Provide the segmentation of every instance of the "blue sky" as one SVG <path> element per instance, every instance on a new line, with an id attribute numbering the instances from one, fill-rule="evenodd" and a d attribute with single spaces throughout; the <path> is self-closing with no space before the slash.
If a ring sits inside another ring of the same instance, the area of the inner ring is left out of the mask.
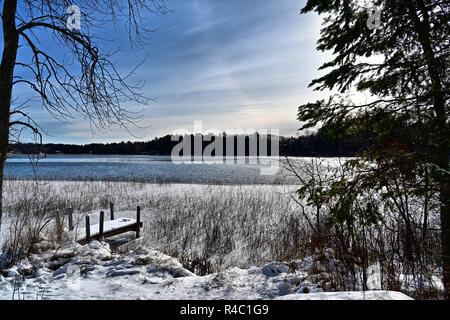
<path id="1" fill-rule="evenodd" d="M 157 30 L 143 49 L 132 49 L 126 39 L 126 31 L 106 25 L 104 31 L 114 42 L 108 44 L 121 48 L 116 57 L 117 68 L 125 72 L 145 58 L 145 62 L 135 75 L 135 80 L 145 80 L 144 94 L 158 100 L 146 106 L 129 105 L 132 110 L 142 110 L 143 119 L 139 124 L 140 128 L 131 128 L 133 135 L 118 127 L 111 127 L 101 132 L 97 130 L 92 132 L 88 123 L 82 118 L 73 119 L 68 123 L 53 119 L 35 102 L 28 110 L 46 131 L 44 142 L 77 143 L 147 140 L 170 133 L 177 129 L 193 130 L 194 120 L 202 120 L 204 128 L 224 129 L 279 129 L 282 135 L 295 135 L 299 125 L 296 119 L 297 107 L 303 103 L 325 97 L 328 93 L 318 93 L 307 87 L 308 83 L 319 75 L 317 68 L 329 57 L 315 50 L 321 19 L 314 14 L 302 15 L 298 14 L 305 1 L 299 0 L 168 0 L 167 4 L 174 11 L 161 17 L 151 16 L 149 27 Z M 16 89 L 12 94 L 17 98 L 24 98 L 28 90 Z M 45 40 L 48 51 L 57 48 L 50 38 Z"/>

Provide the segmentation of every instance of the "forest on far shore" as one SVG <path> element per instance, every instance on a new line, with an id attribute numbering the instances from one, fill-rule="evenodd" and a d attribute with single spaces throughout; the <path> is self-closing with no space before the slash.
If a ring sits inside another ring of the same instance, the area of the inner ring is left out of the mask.
<path id="1" fill-rule="evenodd" d="M 146 142 L 137 142 L 101 143 L 95 143 L 83 145 L 69 144 L 58 144 L 14 143 L 10 144 L 9 149 L 10 153 L 15 154 L 33 154 L 37 153 L 54 154 L 87 154 L 142 155 L 171 155 L 173 147 L 179 143 L 179 141 L 171 141 L 171 135 L 165 135 Z M 279 137 L 279 152 L 280 156 L 329 157 L 335 157 L 339 156 L 346 157 L 355 156 L 358 150 L 361 150 L 366 144 L 360 137 L 354 136 L 347 136 L 340 138 L 332 138 L 325 134 L 311 133 L 311 134 L 295 137 Z M 249 137 L 245 135 L 245 154 L 249 156 Z M 237 147 L 238 135 L 234 135 L 234 155 L 237 155 Z M 203 141 L 203 149 L 212 142 Z M 213 136 L 212 140 L 219 138 L 225 139 L 225 136 Z M 268 142 L 268 155 L 272 155 L 270 145 Z M 224 154 L 227 154 L 225 140 L 224 142 Z M 257 140 L 259 145 L 261 135 L 259 135 Z M 191 139 L 192 146 L 194 139 Z"/>

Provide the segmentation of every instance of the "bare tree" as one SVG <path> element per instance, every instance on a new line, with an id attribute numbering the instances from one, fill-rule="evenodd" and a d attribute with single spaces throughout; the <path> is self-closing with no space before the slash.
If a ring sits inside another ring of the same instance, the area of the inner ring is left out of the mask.
<path id="1" fill-rule="evenodd" d="M 63 0 L 3 0 L 1 15 L 3 31 L 3 49 L 0 68 L 0 226 L 2 214 L 2 197 L 4 170 L 10 138 L 13 131 L 20 127 L 29 129 L 40 138 L 40 129 L 27 112 L 20 108 L 13 109 L 11 103 L 13 87 L 28 86 L 35 92 L 50 115 L 62 119 L 70 119 L 80 114 L 90 121 L 91 126 L 102 128 L 110 124 L 126 126 L 134 121 L 138 115 L 126 110 L 125 102 L 130 101 L 145 103 L 149 100 L 140 93 L 141 83 L 132 84 L 130 77 L 134 70 L 127 74 L 121 74 L 116 68 L 112 57 L 116 51 L 102 49 L 105 39 L 95 34 L 107 24 L 125 26 L 132 46 L 143 45 L 150 31 L 146 19 L 150 14 L 162 15 L 168 11 L 163 0 L 76 0 L 76 9 L 80 8 L 81 29 L 70 27 L 75 2 Z M 40 40 L 48 37 L 60 47 L 55 51 L 55 45 L 47 46 Z M 18 57 L 28 59 L 22 62 Z"/>

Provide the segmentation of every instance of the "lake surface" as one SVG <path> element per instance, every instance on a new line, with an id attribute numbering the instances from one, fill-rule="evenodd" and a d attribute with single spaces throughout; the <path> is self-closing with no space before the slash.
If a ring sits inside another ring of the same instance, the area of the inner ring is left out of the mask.
<path id="1" fill-rule="evenodd" d="M 285 183 L 288 179 L 281 169 L 276 175 L 261 175 L 261 167 L 268 167 L 268 163 L 250 164 L 249 159 L 245 159 L 244 163 L 238 163 L 236 158 L 233 163 L 208 164 L 204 163 L 190 163 L 172 162 L 170 156 L 159 156 L 85 155 L 51 155 L 37 161 L 32 161 L 26 156 L 13 156 L 8 158 L 5 168 L 6 179 L 35 179 L 33 178 L 56 180 L 109 180 L 159 182 L 194 183 L 235 184 L 249 184 L 253 183 L 272 184 Z M 270 158 L 276 164 L 275 158 Z"/>

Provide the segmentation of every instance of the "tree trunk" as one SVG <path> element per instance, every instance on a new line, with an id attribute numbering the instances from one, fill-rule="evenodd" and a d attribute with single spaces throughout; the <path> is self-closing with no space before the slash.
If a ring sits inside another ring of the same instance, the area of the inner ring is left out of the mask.
<path id="1" fill-rule="evenodd" d="M 9 126 L 11 99 L 12 93 L 14 67 L 16 60 L 18 45 L 18 35 L 15 24 L 15 19 L 17 3 L 17 0 L 6 0 L 4 3 L 2 15 L 3 33 L 4 44 L 2 58 L 0 66 L 0 229 L 3 211 L 2 203 L 4 170 L 8 150 L 9 136 Z"/>
<path id="2" fill-rule="evenodd" d="M 443 281 L 445 292 L 445 299 L 450 301 L 450 205 L 449 201 L 450 197 L 450 187 L 448 181 L 441 184 L 440 188 L 441 188 L 440 192 L 441 212 L 440 216 L 441 220 L 441 238 L 442 244 L 443 266 Z"/>
<path id="3" fill-rule="evenodd" d="M 417 5 L 422 15 L 422 22 L 418 17 L 415 6 L 412 1 L 408 3 L 410 14 L 414 24 L 421 45 L 424 51 L 425 59 L 431 82 L 431 91 L 433 98 L 433 108 L 436 116 L 435 120 L 438 135 L 442 139 L 439 143 L 436 160 L 434 164 L 438 166 L 441 171 L 439 173 L 439 186 L 441 233 L 443 275 L 444 293 L 445 299 L 450 300 L 450 203 L 449 162 L 449 154 L 447 118 L 444 90 L 442 84 L 442 78 L 445 74 L 441 63 L 436 57 L 431 42 L 431 38 L 429 13 L 423 0 L 418 0 Z"/>

